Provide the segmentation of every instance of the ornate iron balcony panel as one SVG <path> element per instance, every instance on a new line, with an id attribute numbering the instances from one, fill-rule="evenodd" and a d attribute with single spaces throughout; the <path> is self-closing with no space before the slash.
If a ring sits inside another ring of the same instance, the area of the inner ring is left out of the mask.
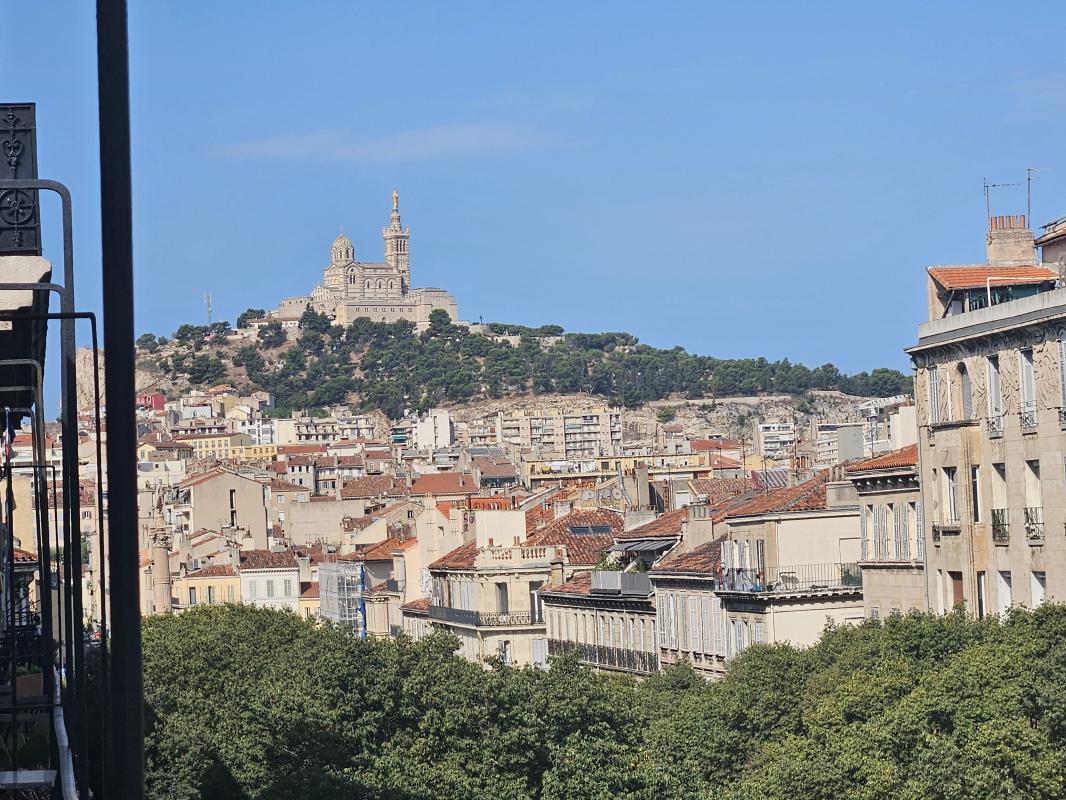
<path id="1" fill-rule="evenodd" d="M 986 422 L 987 426 L 987 431 L 990 438 L 994 438 L 1002 436 L 1003 432 L 1003 420 L 1001 414 L 995 414 L 988 417 Z"/>
<path id="2" fill-rule="evenodd" d="M 1035 410 L 1026 410 L 1019 413 L 1020 426 L 1023 431 L 1031 431 L 1036 429 L 1037 425 L 1037 416 Z"/>
<path id="3" fill-rule="evenodd" d="M 992 540 L 995 544 L 1004 545 L 1009 544 L 1009 534 L 1008 509 L 992 509 L 991 513 L 992 521 Z"/>

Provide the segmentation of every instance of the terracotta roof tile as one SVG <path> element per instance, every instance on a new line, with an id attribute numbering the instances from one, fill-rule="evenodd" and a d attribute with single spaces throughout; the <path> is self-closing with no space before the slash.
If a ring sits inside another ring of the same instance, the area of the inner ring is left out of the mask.
<path id="1" fill-rule="evenodd" d="M 577 595 L 590 595 L 592 572 L 583 572 L 575 575 L 569 580 L 557 586 L 551 585 L 543 587 L 542 592 L 547 592 Z"/>
<path id="2" fill-rule="evenodd" d="M 746 478 L 710 478 L 690 480 L 689 484 L 694 493 L 711 505 L 717 505 L 733 497 L 742 495 L 753 488 L 751 480 Z"/>
<path id="3" fill-rule="evenodd" d="M 691 551 L 670 554 L 651 570 L 653 575 L 660 573 L 685 573 L 714 575 L 720 562 L 721 544 L 723 540 L 719 539 L 700 546 Z"/>
<path id="4" fill-rule="evenodd" d="M 527 543 L 537 545 L 562 545 L 566 547 L 567 560 L 570 565 L 591 566 L 598 562 L 604 550 L 614 543 L 614 537 L 622 531 L 623 523 L 621 515 L 613 511 L 602 509 L 577 509 L 562 517 L 551 522 L 527 536 Z M 574 528 L 598 528 L 605 527 L 610 531 L 605 533 L 575 533 Z"/>
<path id="5" fill-rule="evenodd" d="M 448 569 L 465 570 L 473 569 L 475 560 L 478 553 L 478 547 L 476 541 L 470 541 L 458 547 L 429 565 L 429 569 L 448 570 Z"/>
<path id="6" fill-rule="evenodd" d="M 288 550 L 282 551 L 275 551 L 255 549 L 240 551 L 240 561 L 241 569 L 251 570 L 260 569 L 275 569 L 288 568 L 295 569 L 297 565 L 294 553 Z"/>
<path id="7" fill-rule="evenodd" d="M 732 509 L 726 516 L 732 518 L 771 513 L 783 513 L 800 511 L 817 510 L 826 508 L 826 486 L 829 476 L 829 470 L 823 470 L 809 480 L 796 486 L 776 489 L 760 494 Z"/>
<path id="8" fill-rule="evenodd" d="M 992 286 L 1000 286 L 1049 282 L 1058 280 L 1058 273 L 1045 267 L 1028 265 L 1016 266 L 969 265 L 948 267 L 932 267 L 927 270 L 929 275 L 944 288 L 950 290 L 985 288 L 989 279 Z"/>
<path id="9" fill-rule="evenodd" d="M 854 473 L 897 468 L 916 467 L 918 458 L 917 445 L 913 444 L 905 447 L 846 467 L 847 473 Z"/>
<path id="10" fill-rule="evenodd" d="M 409 490 L 404 481 L 388 475 L 366 476 L 352 479 L 344 482 L 341 491 L 342 499 L 381 497 L 399 497 L 409 495 Z"/>
<path id="11" fill-rule="evenodd" d="M 301 599 L 316 599 L 320 598 L 320 582 L 305 582 L 301 584 Z"/>
<path id="12" fill-rule="evenodd" d="M 680 508 L 663 514 L 651 521 L 630 530 L 619 532 L 616 537 L 619 540 L 627 540 L 661 538 L 675 538 L 680 536 L 682 526 L 688 517 L 688 508 Z"/>
<path id="13" fill-rule="evenodd" d="M 418 598 L 402 605 L 400 610 L 415 613 L 427 613 L 430 606 L 430 602 L 429 598 Z"/>
<path id="14" fill-rule="evenodd" d="M 459 494 L 475 494 L 479 491 L 472 475 L 454 472 L 445 472 L 443 473 L 429 473 L 419 476 L 411 487 L 411 494 L 421 496 Z"/>
<path id="15" fill-rule="evenodd" d="M 185 577 L 190 578 L 229 577 L 236 577 L 236 572 L 231 564 L 219 564 L 215 565 L 207 565 L 196 571 L 188 573 Z"/>
<path id="16" fill-rule="evenodd" d="M 692 450 L 697 452 L 704 451 L 737 450 L 741 450 L 741 445 L 739 441 L 732 439 L 697 439 L 690 440 L 690 445 Z"/>

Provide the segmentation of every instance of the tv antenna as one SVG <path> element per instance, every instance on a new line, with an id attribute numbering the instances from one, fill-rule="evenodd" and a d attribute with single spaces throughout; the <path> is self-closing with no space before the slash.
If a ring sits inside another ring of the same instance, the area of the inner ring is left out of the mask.
<path id="1" fill-rule="evenodd" d="M 212 321 L 213 301 L 213 297 L 212 293 L 208 292 L 204 294 L 204 301 L 206 308 L 207 320 L 207 324 L 210 325 Z"/>
<path id="2" fill-rule="evenodd" d="M 986 225 L 991 218 L 990 201 L 991 189 L 997 188 L 1016 187 L 1023 185 L 1021 182 L 1007 183 L 988 183 L 987 179 L 983 179 L 983 186 L 986 208 Z M 1030 174 L 1029 180 L 1032 179 Z M 1028 173 L 1032 173 L 1029 169 Z"/>

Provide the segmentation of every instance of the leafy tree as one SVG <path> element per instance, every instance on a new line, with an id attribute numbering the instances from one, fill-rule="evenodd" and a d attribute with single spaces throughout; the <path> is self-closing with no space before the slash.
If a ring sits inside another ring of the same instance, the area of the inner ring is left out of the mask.
<path id="1" fill-rule="evenodd" d="M 263 309 L 257 309 L 249 308 L 243 312 L 237 317 L 236 324 L 236 328 L 241 329 L 247 327 L 250 320 L 257 319 L 263 319 L 266 315 L 266 311 Z"/>
<path id="2" fill-rule="evenodd" d="M 149 352 L 153 352 L 157 348 L 158 344 L 155 334 L 150 333 L 144 333 L 136 339 L 136 346 Z"/>
<path id="3" fill-rule="evenodd" d="M 188 365 L 187 372 L 190 382 L 194 384 L 206 385 L 221 381 L 226 375 L 225 365 L 219 358 L 201 354 L 195 356 Z"/>
<path id="4" fill-rule="evenodd" d="M 258 335 L 258 339 L 262 346 L 269 349 L 273 349 L 279 347 L 286 342 L 287 338 L 286 334 L 280 322 L 275 320 L 268 323 L 260 328 Z"/>

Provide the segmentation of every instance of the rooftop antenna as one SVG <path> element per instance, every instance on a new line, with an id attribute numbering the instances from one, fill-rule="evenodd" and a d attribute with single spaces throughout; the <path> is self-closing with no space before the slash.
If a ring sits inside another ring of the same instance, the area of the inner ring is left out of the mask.
<path id="1" fill-rule="evenodd" d="M 207 324 L 210 325 L 212 321 L 213 301 L 213 297 L 212 293 L 208 292 L 204 294 L 204 300 L 206 308 L 207 320 Z"/>
<path id="2" fill-rule="evenodd" d="M 983 179 L 983 183 L 986 209 L 986 225 L 991 218 L 990 199 L 991 189 L 1007 187 L 1017 187 L 1023 185 L 1021 182 L 1007 183 L 988 183 L 987 179 Z M 1026 172 L 1031 173 L 1031 169 Z"/>

